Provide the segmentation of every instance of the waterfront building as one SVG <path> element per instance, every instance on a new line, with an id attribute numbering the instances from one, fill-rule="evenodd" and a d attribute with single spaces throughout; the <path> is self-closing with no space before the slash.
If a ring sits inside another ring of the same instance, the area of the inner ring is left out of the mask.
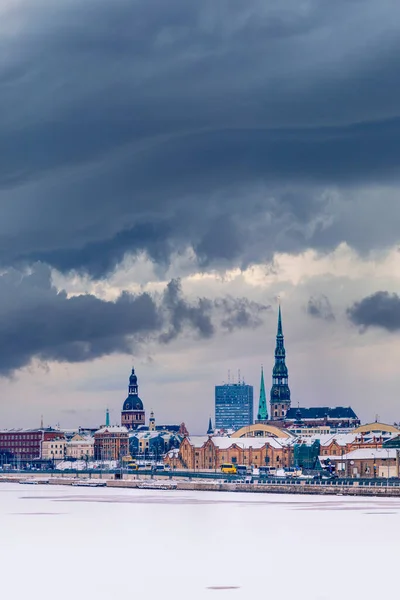
<path id="1" fill-rule="evenodd" d="M 140 426 L 145 424 L 145 413 L 142 400 L 139 398 L 138 391 L 138 380 L 133 367 L 129 380 L 128 396 L 124 402 L 121 414 L 121 426 L 125 427 L 130 430 L 135 430 Z"/>
<path id="2" fill-rule="evenodd" d="M 93 459 L 94 455 L 94 438 L 76 434 L 67 442 L 66 447 L 66 457 L 77 460 L 88 460 Z"/>
<path id="3" fill-rule="evenodd" d="M 48 428 L 39 429 L 13 429 L 0 431 L 0 454 L 2 457 L 2 461 L 10 460 L 22 462 L 37 460 L 42 460 L 42 443 L 49 442 L 59 438 L 63 438 L 64 434 L 60 430 Z"/>
<path id="4" fill-rule="evenodd" d="M 128 454 L 128 428 L 121 426 L 110 426 L 99 429 L 94 436 L 94 460 L 119 460 Z"/>
<path id="5" fill-rule="evenodd" d="M 339 457 L 333 457 L 328 460 L 334 466 L 334 470 L 340 477 L 359 478 L 384 478 L 386 479 L 399 477 L 399 456 L 398 451 L 394 448 L 364 448 L 357 449 Z"/>
<path id="6" fill-rule="evenodd" d="M 191 470 L 219 469 L 223 463 L 230 463 L 258 467 L 267 465 L 272 467 L 281 468 L 292 466 L 293 462 L 293 454 L 294 438 L 256 438 L 252 437 L 246 438 L 233 438 L 221 436 L 192 436 L 185 437 L 181 443 L 178 451 L 169 452 L 165 457 L 165 462 L 174 468 L 185 468 Z"/>
<path id="7" fill-rule="evenodd" d="M 148 427 L 142 427 L 136 430 L 129 432 L 129 450 L 131 456 L 144 459 L 149 458 L 157 460 L 161 458 L 167 452 L 174 447 L 178 447 L 184 436 L 181 432 L 181 426 L 177 425 L 173 426 L 157 425 L 154 413 L 155 412 L 151 411 Z"/>
<path id="8" fill-rule="evenodd" d="M 243 381 L 236 383 L 231 383 L 215 386 L 215 425 L 216 429 L 231 429 L 235 430 L 244 426 L 253 424 L 253 386 L 245 384 Z"/>
<path id="9" fill-rule="evenodd" d="M 270 408 L 271 420 L 276 421 L 284 421 L 287 413 L 291 405 L 291 398 L 290 389 L 288 383 L 288 370 L 286 364 L 286 353 L 285 349 L 282 322 L 281 308 L 279 305 L 278 314 L 278 321 L 275 352 L 275 362 L 272 375 L 272 385 L 270 393 Z"/>
<path id="10" fill-rule="evenodd" d="M 50 440 L 46 440 L 42 441 L 42 459 L 45 460 L 52 461 L 54 465 L 54 462 L 64 460 L 66 453 L 66 448 L 67 442 L 63 434 L 60 434 L 60 437 Z"/>

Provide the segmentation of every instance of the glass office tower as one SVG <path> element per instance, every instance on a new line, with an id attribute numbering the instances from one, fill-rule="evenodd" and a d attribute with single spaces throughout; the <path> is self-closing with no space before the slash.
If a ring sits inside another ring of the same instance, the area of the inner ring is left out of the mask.
<path id="1" fill-rule="evenodd" d="M 253 386 L 242 383 L 234 383 L 215 386 L 215 427 L 218 429 L 232 429 L 236 430 L 242 427 L 253 424 Z"/>

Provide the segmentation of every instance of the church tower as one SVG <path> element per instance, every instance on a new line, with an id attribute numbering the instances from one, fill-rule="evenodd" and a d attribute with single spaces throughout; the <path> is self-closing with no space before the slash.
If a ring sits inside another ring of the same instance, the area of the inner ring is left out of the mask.
<path id="1" fill-rule="evenodd" d="M 138 383 L 134 368 L 133 368 L 129 379 L 128 396 L 124 402 L 121 414 L 121 425 L 124 426 L 130 430 L 136 429 L 140 426 L 145 424 L 145 413 L 143 403 L 138 395 Z"/>
<path id="2" fill-rule="evenodd" d="M 155 418 L 153 410 L 152 410 L 150 414 L 149 423 L 149 431 L 156 431 L 156 425 Z"/>
<path id="3" fill-rule="evenodd" d="M 285 352 L 283 331 L 282 324 L 281 308 L 279 305 L 278 320 L 275 354 L 275 362 L 272 377 L 272 386 L 270 394 L 271 420 L 284 420 L 287 412 L 291 405 L 290 392 L 288 384 L 288 370 L 285 361 L 286 354 Z"/>
<path id="4" fill-rule="evenodd" d="M 259 404 L 257 416 L 257 422 L 263 422 L 268 420 L 268 414 L 266 398 L 264 379 L 263 370 L 263 366 L 261 369 L 261 380 L 260 387 Z"/>

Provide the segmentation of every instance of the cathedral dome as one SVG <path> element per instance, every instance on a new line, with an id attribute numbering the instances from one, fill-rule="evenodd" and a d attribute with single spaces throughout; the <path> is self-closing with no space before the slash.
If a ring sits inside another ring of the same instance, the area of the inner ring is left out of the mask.
<path id="1" fill-rule="evenodd" d="M 136 410 L 143 410 L 143 404 L 140 398 L 137 395 L 131 396 L 132 395 L 128 396 L 123 405 L 123 411 Z"/>

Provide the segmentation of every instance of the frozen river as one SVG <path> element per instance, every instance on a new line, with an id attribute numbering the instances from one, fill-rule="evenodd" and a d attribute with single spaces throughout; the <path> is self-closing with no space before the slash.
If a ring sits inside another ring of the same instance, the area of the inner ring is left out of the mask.
<path id="1" fill-rule="evenodd" d="M 40 485 L 0 484 L 0 532 L 1 598 L 14 600 L 83 599 L 87 600 L 152 599 L 224 599 L 331 600 L 397 598 L 397 568 L 400 543 L 400 499 L 382 499 L 201 492 L 95 489 Z"/>

